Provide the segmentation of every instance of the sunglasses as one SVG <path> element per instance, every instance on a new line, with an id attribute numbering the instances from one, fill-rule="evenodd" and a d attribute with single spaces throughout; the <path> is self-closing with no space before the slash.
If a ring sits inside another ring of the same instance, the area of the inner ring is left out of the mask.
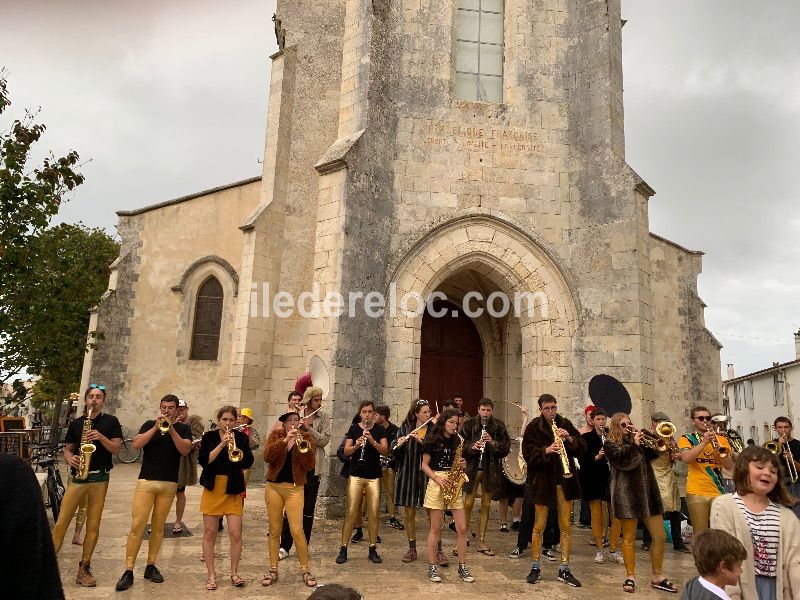
<path id="1" fill-rule="evenodd" d="M 711 421 L 711 416 L 696 416 L 695 418 L 698 420 L 703 421 Z"/>
<path id="2" fill-rule="evenodd" d="M 424 399 L 418 399 L 416 403 L 417 406 L 422 405 L 427 405 L 430 403 L 426 400 Z"/>
<path id="3" fill-rule="evenodd" d="M 97 389 L 105 391 L 106 389 L 107 388 L 103 385 L 99 385 L 93 383 L 88 386 L 93 389 Z"/>

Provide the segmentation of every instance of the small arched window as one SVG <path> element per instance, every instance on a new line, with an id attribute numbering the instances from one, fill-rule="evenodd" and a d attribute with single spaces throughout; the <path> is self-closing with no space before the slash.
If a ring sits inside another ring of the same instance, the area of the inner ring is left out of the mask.
<path id="1" fill-rule="evenodd" d="M 456 97 L 463 100 L 494 102 L 503 102 L 504 7 L 504 0 L 458 0 L 458 8 L 456 18 Z"/>
<path id="2" fill-rule="evenodd" d="M 216 360 L 218 356 L 220 333 L 224 295 L 221 283 L 212 275 L 200 286 L 196 297 L 190 358 L 192 360 Z"/>

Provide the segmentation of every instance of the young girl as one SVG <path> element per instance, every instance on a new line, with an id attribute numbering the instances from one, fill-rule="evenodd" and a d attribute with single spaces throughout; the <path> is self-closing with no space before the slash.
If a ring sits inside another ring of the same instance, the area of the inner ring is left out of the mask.
<path id="1" fill-rule="evenodd" d="M 748 557 L 744 562 L 738 586 L 727 586 L 726 591 L 733 599 L 792 600 L 800 598 L 800 522 L 788 507 L 794 505 L 794 499 L 788 494 L 781 478 L 779 457 L 761 446 L 749 446 L 737 457 L 734 469 L 735 493 L 720 496 L 713 501 L 711 512 L 711 526 L 726 531 L 736 537 L 744 544 Z"/>
<path id="2" fill-rule="evenodd" d="M 677 593 L 677 587 L 664 577 L 662 571 L 666 535 L 662 518 L 663 506 L 657 482 L 650 461 L 658 456 L 658 452 L 643 445 L 643 435 L 641 431 L 629 432 L 632 427 L 629 415 L 617 412 L 611 419 L 608 437 L 603 447 L 604 453 L 611 467 L 611 500 L 614 516 L 620 520 L 622 527 L 622 550 L 627 576 L 623 584 L 623 590 L 632 594 L 635 590 L 635 557 L 634 546 L 638 519 L 643 520 L 652 537 L 652 542 L 650 554 L 652 570 L 651 587 L 673 593 Z"/>
<path id="3" fill-rule="evenodd" d="M 437 564 L 437 549 L 441 534 L 444 509 L 452 511 L 457 533 L 458 575 L 467 583 L 475 580 L 469 572 L 464 561 L 467 543 L 467 530 L 463 494 L 459 493 L 451 502 L 447 503 L 444 498 L 443 491 L 446 487 L 452 489 L 449 479 L 450 471 L 453 466 L 457 448 L 464 442 L 457 434 L 460 413 L 453 409 L 445 409 L 432 430 L 425 438 L 421 467 L 428 479 L 423 506 L 430 511 L 430 527 L 428 539 L 429 579 L 434 582 L 441 582 Z M 462 457 L 457 463 L 463 470 L 466 466 L 466 460 Z"/>

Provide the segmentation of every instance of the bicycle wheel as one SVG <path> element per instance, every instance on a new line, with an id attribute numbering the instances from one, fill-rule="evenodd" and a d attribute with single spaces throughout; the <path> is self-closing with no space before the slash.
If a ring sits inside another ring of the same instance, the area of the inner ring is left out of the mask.
<path id="1" fill-rule="evenodd" d="M 51 475 L 47 480 L 46 486 L 48 493 L 48 502 L 55 522 L 57 522 L 60 512 L 60 507 L 64 492 L 63 486 L 59 486 L 56 481 L 54 476 Z"/>
<path id="2" fill-rule="evenodd" d="M 117 455 L 120 461 L 127 464 L 133 463 L 139 459 L 141 451 L 141 449 L 137 449 L 133 447 L 133 440 L 125 439 L 122 442 L 119 454 Z"/>

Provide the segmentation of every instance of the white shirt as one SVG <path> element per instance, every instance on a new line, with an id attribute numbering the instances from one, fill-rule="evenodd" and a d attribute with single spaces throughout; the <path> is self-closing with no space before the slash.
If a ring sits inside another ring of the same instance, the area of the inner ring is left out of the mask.
<path id="1" fill-rule="evenodd" d="M 725 590 L 708 581 L 701 576 L 698 579 L 699 583 L 706 589 L 715 595 L 724 600 L 731 600 L 730 596 L 725 592 Z"/>

